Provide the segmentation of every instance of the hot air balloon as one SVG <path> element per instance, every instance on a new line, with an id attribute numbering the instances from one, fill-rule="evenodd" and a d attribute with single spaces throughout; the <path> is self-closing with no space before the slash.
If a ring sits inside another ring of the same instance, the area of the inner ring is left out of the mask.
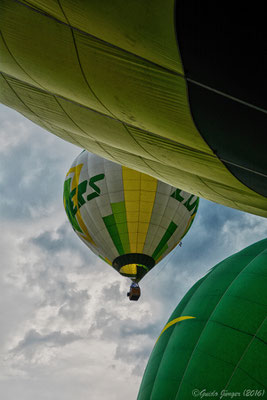
<path id="1" fill-rule="evenodd" d="M 267 333 L 266 326 L 267 304 L 266 300 L 267 286 L 267 238 L 252 245 L 224 260 L 211 270 L 190 289 L 175 310 L 159 336 L 151 355 L 145 371 L 137 400 L 180 400 L 198 398 L 247 398 L 252 397 L 265 398 L 266 394 L 267 370 Z"/>
<path id="2" fill-rule="evenodd" d="M 259 21 L 265 10 L 246 5 L 228 10 L 224 3 L 203 3 L 181 0 L 130 1 L 118 0 L 85 1 L 81 0 L 32 0 L 28 1 L 2 0 L 0 4 L 0 102 L 15 109 L 40 126 L 66 140 L 112 161 L 140 171 L 188 192 L 228 206 L 267 217 L 266 108 L 264 81 L 266 70 L 264 59 L 265 21 Z"/>
<path id="3" fill-rule="evenodd" d="M 155 179 L 147 175 L 111 162 L 84 150 L 74 161 L 66 176 L 64 187 L 64 205 L 69 220 L 75 232 L 80 238 L 91 250 L 114 268 L 122 275 L 130 278 L 136 284 L 164 257 L 177 245 L 188 231 L 195 217 L 199 202 L 199 198 Z"/>

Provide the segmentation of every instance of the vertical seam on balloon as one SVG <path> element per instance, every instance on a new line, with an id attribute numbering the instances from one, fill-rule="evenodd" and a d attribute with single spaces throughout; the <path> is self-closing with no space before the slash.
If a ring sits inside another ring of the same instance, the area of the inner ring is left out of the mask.
<path id="1" fill-rule="evenodd" d="M 59 6 L 66 19 L 68 22 L 69 29 L 71 30 L 71 33 L 75 50 L 78 63 L 83 77 L 85 82 L 89 89 L 96 99 L 107 111 L 110 115 L 111 114 L 116 120 L 117 118 L 108 108 L 100 99 L 92 88 L 86 76 L 82 66 L 81 60 L 79 54 L 77 43 L 75 37 L 74 30 L 69 21 L 60 2 L 60 0 L 57 0 Z"/>
<path id="2" fill-rule="evenodd" d="M 139 209 L 135 212 L 137 212 L 137 219 L 136 224 L 137 222 L 136 232 L 133 232 L 133 236 L 132 234 L 131 237 L 132 241 L 130 243 L 130 247 L 131 253 L 137 253 L 138 241 L 138 227 L 139 213 Z M 125 193 L 129 191 L 129 184 L 126 184 L 127 179 L 127 177 L 129 181 L 129 171 L 128 173 L 126 172 L 130 170 L 132 173 L 132 171 L 130 168 L 123 166 L 122 165 L 123 183 L 124 191 Z M 126 195 L 125 198 L 125 205 L 129 206 L 128 205 L 128 200 L 126 203 Z M 139 171 L 134 171 L 139 175 L 140 177 L 140 173 Z M 127 208 L 128 208 L 127 206 L 126 210 L 127 212 Z M 140 195 L 140 190 L 139 193 Z M 128 194 L 127 197 L 128 199 Z M 133 224 L 135 223 L 134 221 Z"/>
<path id="3" fill-rule="evenodd" d="M 113 252 L 117 252 L 117 254 L 115 253 L 112 257 L 112 261 L 111 259 L 112 263 L 114 259 L 120 255 L 120 254 L 108 230 L 107 229 L 107 234 L 108 234 L 114 247 L 114 248 Z M 109 204 L 112 211 L 111 203 L 111 200 L 109 191 L 107 190 L 108 197 L 109 201 Z M 105 174 L 106 177 L 106 164 L 105 159 L 103 159 L 103 163 Z M 98 207 L 100 215 L 104 223 L 105 225 L 105 223 L 101 214 L 100 211 L 99 207 Z M 108 187 L 107 188 L 108 190 Z M 112 212 L 113 214 L 113 211 Z"/>
<path id="4" fill-rule="evenodd" d="M 121 166 L 120 171 L 121 175 L 122 187 L 123 197 L 123 201 L 125 212 L 125 221 L 127 229 L 128 244 L 129 252 L 131 252 L 131 245 L 130 240 L 129 229 L 127 217 L 126 201 L 125 198 L 125 189 L 123 175 L 123 166 Z"/>
<path id="5" fill-rule="evenodd" d="M 153 254 L 157 246 L 157 241 L 155 245 L 154 244 L 154 240 L 156 240 L 156 236 L 160 229 L 161 227 L 162 229 L 161 223 L 164 215 L 164 211 L 163 213 L 158 224 L 157 223 L 157 228 L 155 234 L 155 239 L 154 239 L 152 244 L 151 242 L 150 250 L 151 254 L 153 251 Z M 166 204 L 165 208 L 165 210 L 167 206 Z M 163 196 L 166 194 L 162 194 Z M 155 259 L 155 263 L 157 263 L 156 261 Z M 167 202 L 168 204 L 169 199 Z M 153 244 L 153 248 L 152 246 Z"/>
<path id="6" fill-rule="evenodd" d="M 163 177 L 160 173 L 150 166 L 149 161 L 153 162 L 157 162 L 157 161 L 145 159 L 145 158 L 140 156 L 140 158 L 149 168 L 150 169 L 154 172 L 156 176 L 158 176 L 162 179 L 164 180 L 165 179 L 164 176 Z M 157 179 L 159 178 L 154 178 Z"/>
<path id="7" fill-rule="evenodd" d="M 238 367 L 246 353 L 256 337 L 257 334 L 260 330 L 264 323 L 267 317 L 266 316 L 255 333 L 247 346 L 239 360 L 234 369 L 232 374 L 227 383 L 224 389 L 225 390 L 229 385 L 235 373 L 238 368 Z"/>
<path id="8" fill-rule="evenodd" d="M 169 197 L 163 214 L 161 218 L 160 224 L 161 223 L 164 216 L 165 212 L 167 209 L 171 200 L 171 195 L 169 195 Z M 178 203 L 178 204 L 175 210 L 174 216 L 182 206 L 182 203 Z M 158 257 L 160 258 L 154 261 L 157 263 L 159 263 L 162 259 L 164 257 Z M 171 192 L 177 188 L 171 187 Z M 174 222 L 172 217 L 171 222 Z M 178 239 L 180 240 L 176 243 L 178 244 L 181 239 Z M 165 252 L 168 251 L 168 247 L 165 251 Z M 171 250 L 166 254 L 166 255 L 170 253 Z M 177 226 L 178 227 L 179 227 L 178 223 Z M 163 256 L 164 252 L 163 254 L 160 256 Z M 172 248 L 173 249 L 176 245 Z"/>
<path id="9" fill-rule="evenodd" d="M 219 193 L 215 190 L 214 189 L 214 188 L 209 186 L 205 180 L 198 175 L 198 177 L 202 183 L 206 186 L 216 194 L 217 194 L 221 197 L 227 200 L 232 202 L 237 208 L 238 210 L 238 206 L 234 200 L 232 200 L 225 196 Z M 228 170 L 227 172 L 229 172 Z"/>
<path id="10" fill-rule="evenodd" d="M 46 122 L 42 119 L 25 103 L 24 102 L 16 92 L 5 76 L 5 74 L 1 73 L 1 74 L 8 85 L 22 103 L 26 108 L 28 108 L 31 113 L 36 116 L 41 123 L 41 125 L 48 126 L 49 128 L 50 124 Z M 151 160 L 147 160 L 142 157 L 138 156 L 135 156 L 142 160 L 156 175 L 156 176 L 160 176 L 162 178 L 161 174 L 160 174 L 154 169 L 149 165 L 149 161 L 156 162 L 156 161 Z M 112 154 L 103 147 L 102 143 L 95 141 L 103 151 L 111 157 L 115 162 L 120 163 L 120 161 L 115 158 Z M 71 135 L 69 131 L 65 131 L 67 130 L 61 128 L 65 133 L 66 134 L 71 137 L 72 140 L 76 142 L 79 146 L 84 147 L 78 140 Z M 202 182 L 202 183 L 208 187 L 209 187 L 206 183 L 202 181 L 202 180 L 198 175 L 198 177 Z M 52 131 L 54 129 L 48 128 Z M 55 98 L 56 100 L 56 96 L 52 96 Z M 229 199 L 225 197 L 228 201 Z M 216 193 L 213 189 L 210 190 L 212 190 Z M 125 152 L 124 150 L 121 151 Z"/>
<path id="11" fill-rule="evenodd" d="M 33 8 L 22 3 L 18 2 L 19 3 L 26 6 L 30 9 L 43 15 L 51 18 L 69 27 L 71 31 L 72 37 L 77 58 L 78 63 L 83 77 L 88 87 L 99 103 L 117 120 L 119 120 L 114 113 L 112 113 L 110 109 L 104 104 L 96 94 L 89 83 L 82 66 L 77 45 L 74 33 L 75 27 L 72 27 L 68 18 L 59 0 L 57 0 L 59 8 L 61 9 L 62 13 L 68 23 L 66 24 L 63 22 L 48 14 L 42 12 L 41 10 Z M 129 131 L 126 124 L 122 122 L 123 125 L 127 131 L 136 143 L 149 155 L 154 159 L 160 162 L 160 160 L 148 152 L 134 137 Z M 23 71 L 26 74 L 43 89 L 46 90 L 46 88 L 40 84 L 27 73 L 26 72 L 15 59 L 16 58 L 12 55 L 7 46 L 6 46 L 11 55 Z M 167 69 L 168 73 L 172 71 Z M 91 37 L 93 35 L 87 34 Z M 125 51 L 124 48 L 120 50 Z M 145 60 L 149 63 L 151 61 Z M 137 57 L 139 56 L 132 53 Z M 157 66 L 162 68 L 160 65 Z M 100 38 L 99 40 L 103 41 Z"/>
<path id="12" fill-rule="evenodd" d="M 122 181 L 123 185 L 123 191 L 124 201 L 126 213 L 126 218 L 127 216 L 127 203 L 125 193 L 127 188 L 126 184 L 125 173 L 125 166 L 121 166 Z M 130 234 L 130 222 L 128 217 L 127 220 L 127 225 L 128 235 L 129 241 L 130 253 L 133 253 L 133 247 L 132 240 L 131 242 L 132 237 Z"/>
<path id="13" fill-rule="evenodd" d="M 71 99 L 65 97 L 59 94 L 53 93 L 47 89 L 40 89 L 30 83 L 26 83 L 26 85 L 34 89 L 41 91 L 54 97 L 56 97 L 74 105 L 91 111 L 104 117 L 111 119 L 115 121 L 133 128 L 141 132 L 151 135 L 154 139 L 156 138 L 160 139 L 166 143 L 170 142 L 172 144 L 181 148 L 186 149 L 190 151 L 193 149 L 189 146 L 186 146 L 169 138 L 167 139 L 151 131 L 139 128 L 132 124 L 123 122 L 122 120 L 115 116 L 109 115 L 97 110 L 92 108 L 87 105 L 83 104 Z M 1 74 L 6 76 L 16 81 L 25 85 L 25 82 L 24 82 L 12 75 L 4 72 L 0 71 Z M 218 160 L 214 154 L 208 154 L 199 150 L 195 149 L 193 150 L 199 154 L 202 154 L 210 156 L 215 159 Z M 169 166 L 166 164 L 167 168 Z"/>
<path id="14" fill-rule="evenodd" d="M 140 61 L 140 60 L 149 64 L 154 67 L 156 67 L 162 71 L 169 73 L 169 74 L 185 78 L 185 76 L 179 72 L 161 65 L 153 61 L 147 59 L 141 56 L 109 42 L 81 29 L 71 25 L 64 12 L 60 4 L 58 4 L 67 22 L 65 22 L 50 14 L 38 8 L 34 7 L 28 3 L 24 2 L 23 3 L 19 0 L 11 0 L 16 3 L 17 3 L 21 6 L 29 9 L 30 11 L 35 12 L 60 24 L 65 26 L 86 36 L 97 40 L 103 43 L 108 46 L 119 50 L 134 57 Z"/>
<path id="15" fill-rule="evenodd" d="M 117 119 L 115 120 L 121 123 L 121 124 L 125 129 L 129 135 L 137 144 L 139 146 L 150 156 L 152 157 L 152 161 L 154 159 L 160 162 L 160 160 L 151 154 L 137 141 L 135 137 L 128 128 L 126 123 L 122 122 Z M 54 97 L 59 105 L 67 116 L 80 130 L 86 134 L 86 136 L 90 138 L 95 141 L 95 138 L 92 137 L 77 124 L 69 115 L 58 100 L 56 96 L 54 96 Z M 108 117 L 105 114 L 102 114 L 103 118 Z M 92 111 L 94 111 L 93 109 Z M 124 149 L 123 151 L 125 151 Z"/>
<path id="16" fill-rule="evenodd" d="M 26 75 L 41 88 L 45 90 L 48 90 L 37 81 L 29 75 L 29 73 L 25 71 L 25 70 L 17 60 L 13 54 L 8 46 L 6 41 L 3 35 L 2 31 L 0 31 L 0 34 L 2 38 L 4 44 L 8 52 L 14 61 L 17 65 L 23 72 Z"/>
<path id="17" fill-rule="evenodd" d="M 67 131 L 63 128 L 60 128 L 58 127 L 56 128 L 64 132 L 64 134 L 68 136 L 75 142 L 76 142 L 75 146 L 76 145 L 81 148 L 85 148 L 84 147 L 76 138 L 76 134 L 75 137 L 75 139 L 69 131 Z M 53 129 L 49 128 L 48 130 L 53 133 Z M 59 137 L 61 136 L 57 135 L 55 135 Z M 64 138 L 61 139 L 65 140 Z"/>
<path id="18" fill-rule="evenodd" d="M 149 247 L 148 254 L 152 254 L 153 252 L 154 247 L 152 247 L 154 241 L 157 233 L 158 233 L 160 223 L 158 225 L 157 223 L 156 230 L 153 236 L 155 237 L 153 238 L 151 243 Z M 155 197 L 159 194 L 158 191 L 159 185 L 157 185 L 156 195 Z M 163 219 L 161 217 L 161 220 L 160 221 Z M 154 209 L 154 204 L 153 207 Z M 152 212 L 153 214 L 153 209 Z M 156 261 L 155 264 L 156 266 Z M 154 203 L 155 205 L 155 202 Z M 151 216 L 152 218 L 152 215 Z"/>
<path id="19" fill-rule="evenodd" d="M 153 205 L 151 210 L 150 217 L 148 225 L 148 227 L 145 240 L 143 249 L 145 248 L 147 237 L 148 237 L 149 229 L 151 223 L 153 212 L 155 206 L 155 202 L 157 194 L 158 188 L 158 179 L 157 181 L 156 188 L 154 192 L 154 198 Z M 148 254 L 150 254 L 149 251 Z"/>
<path id="20" fill-rule="evenodd" d="M 103 222 L 104 225 L 106 230 L 106 226 L 103 219 L 103 217 L 100 210 L 97 200 L 95 198 L 95 203 L 98 210 L 98 213 Z M 99 247 L 102 252 L 102 253 L 105 258 L 106 252 L 104 248 L 101 243 L 101 239 L 99 242 Z M 103 234 L 102 236 L 102 230 L 98 230 L 96 226 L 96 230 L 97 234 L 100 234 L 100 236 L 104 242 L 106 239 Z M 88 177 L 90 176 L 89 169 L 89 163 L 87 163 L 87 171 Z M 113 252 L 117 250 L 111 238 L 111 241 L 114 247 Z M 104 160 L 102 160 L 103 164 L 103 167 L 105 173 L 105 165 Z M 89 216 L 89 210 L 88 212 L 86 208 L 86 210 Z M 109 203 L 110 205 L 110 200 Z M 110 235 L 109 236 L 110 238 Z M 112 253 L 112 250 L 111 251 Z"/>
<path id="21" fill-rule="evenodd" d="M 25 108 L 29 110 L 29 112 L 33 114 L 40 122 L 40 126 L 49 127 L 45 129 L 47 129 L 52 131 L 53 129 L 50 128 L 50 124 L 42 119 L 24 102 L 15 90 L 10 82 L 9 82 L 4 73 L 1 72 L 1 75 L 7 84 L 19 100 L 25 107 Z M 76 138 L 74 139 L 68 132 L 67 135 L 71 137 L 72 140 L 82 147 L 81 145 Z M 27 118 L 29 117 L 22 112 L 20 110 L 19 113 L 25 116 L 25 118 Z M 62 130 L 65 132 L 65 131 L 63 128 Z"/>
<path id="22" fill-rule="evenodd" d="M 152 196 L 154 196 L 153 204 L 151 208 L 149 220 L 146 224 L 147 228 L 146 227 L 145 237 L 144 239 L 142 248 L 140 252 L 143 253 L 144 248 L 148 231 L 150 223 L 153 210 L 156 196 L 156 193 L 158 185 L 157 179 L 153 177 L 151 177 L 152 182 L 156 183 L 156 189 L 152 192 Z M 140 179 L 140 213 L 141 211 L 141 202 L 142 184 L 142 178 L 143 174 L 141 172 Z M 149 191 L 148 193 L 150 193 Z"/>
<path id="23" fill-rule="evenodd" d="M 187 365 L 184 371 L 184 373 L 180 381 L 180 383 L 178 387 L 176 396 L 174 400 L 178 400 L 178 397 L 181 386 L 190 362 L 196 349 L 202 335 L 211 318 L 218 306 L 229 289 L 237 279 L 247 268 L 259 255 L 260 253 L 256 255 L 250 260 L 250 261 L 234 278 L 230 284 L 222 294 L 219 300 L 210 314 L 210 315 L 205 325 L 202 330 L 200 335 L 193 349 L 190 357 L 187 363 Z M 211 273 L 214 271 L 212 269 Z"/>
<path id="24" fill-rule="evenodd" d="M 138 171 L 139 177 L 139 202 L 138 217 L 137 234 L 137 248 L 136 250 L 138 254 L 139 252 L 139 239 L 140 235 L 138 234 L 140 234 L 139 230 L 140 224 L 140 217 L 141 201 L 141 173 L 142 172 Z"/>
<path id="25" fill-rule="evenodd" d="M 125 207 L 126 213 L 126 219 L 128 234 L 129 240 L 129 244 L 130 252 L 132 252 L 132 247 L 130 238 L 129 229 L 129 222 L 127 216 L 126 197 L 125 199 L 125 185 L 123 172 L 124 166 L 121 166 L 121 173 L 123 188 L 123 195 Z"/>
<path id="26" fill-rule="evenodd" d="M 154 160 L 161 162 L 158 158 L 153 155 L 147 150 L 143 147 L 131 132 L 129 129 L 127 124 L 121 121 L 121 122 L 125 129 L 132 138 L 137 144 L 139 146 L 150 156 L 151 156 L 153 161 Z M 139 128 L 142 132 L 142 129 L 137 127 L 138 130 Z"/>
<path id="27" fill-rule="evenodd" d="M 118 253 L 114 256 L 112 262 L 117 256 L 121 255 L 118 249 L 116 244 L 114 242 L 113 238 L 110 234 L 107 228 L 107 233 L 109 234 L 109 238 L 110 237 L 115 249 L 117 252 Z M 112 215 L 114 215 L 112 207 L 112 204 L 109 191 L 107 193 L 108 195 L 109 203 L 112 213 Z M 105 164 L 105 160 L 103 160 L 104 166 L 104 170 L 106 169 Z M 120 242 L 121 242 L 120 236 L 119 238 Z M 115 216 L 114 219 L 115 221 Z M 105 224 L 104 220 L 103 221 Z M 116 228 L 117 230 L 117 225 Z M 119 231 L 118 234 L 119 236 Z M 103 220 L 103 217 L 102 218 Z M 122 246 L 123 248 L 123 245 Z"/>
<path id="28" fill-rule="evenodd" d="M 95 138 L 94 138 L 91 136 L 79 126 L 67 112 L 59 101 L 57 97 L 55 96 L 53 96 L 55 100 L 64 113 L 70 120 L 74 125 L 84 133 L 86 134 L 86 137 L 88 137 L 94 141 L 96 141 Z"/>
<path id="29" fill-rule="evenodd" d="M 117 249 L 113 240 L 108 231 L 102 215 L 100 209 L 97 199 L 95 199 L 95 203 L 98 210 L 99 215 L 101 218 L 105 226 L 106 230 L 106 231 L 108 234 L 114 247 L 115 252 Z M 103 248 L 101 244 L 100 246 L 103 252 L 103 256 L 106 253 L 104 248 Z M 105 173 L 105 166 L 104 159 L 102 159 L 103 167 Z M 109 204 L 111 209 L 111 213 L 113 213 L 111 206 L 110 197 L 109 200 Z M 87 164 L 87 165 L 88 177 L 89 175 L 89 164 Z M 104 241 L 106 239 L 104 238 L 101 233 L 101 237 L 102 237 Z M 116 253 L 115 258 L 117 255 Z M 108 195 L 109 197 L 109 192 Z M 97 231 L 100 232 L 102 231 Z M 118 254 L 119 256 L 119 251 Z"/>
<path id="30" fill-rule="evenodd" d="M 43 120 L 41 120 L 39 116 L 24 102 L 15 90 L 12 85 L 5 76 L 5 74 L 1 72 L 1 74 L 3 78 L 7 84 L 16 96 L 21 102 L 25 107 L 26 108 L 35 116 L 41 121 L 42 124 Z"/>

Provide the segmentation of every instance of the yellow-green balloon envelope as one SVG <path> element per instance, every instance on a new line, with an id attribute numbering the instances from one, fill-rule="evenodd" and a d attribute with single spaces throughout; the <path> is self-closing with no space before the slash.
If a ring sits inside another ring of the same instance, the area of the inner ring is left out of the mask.
<path id="1" fill-rule="evenodd" d="M 74 230 L 84 243 L 94 252 L 115 268 L 120 274 L 127 276 L 138 282 L 152 268 L 176 246 L 188 231 L 195 217 L 199 201 L 198 197 L 173 187 L 145 174 L 133 170 L 84 151 L 75 160 L 67 174 L 64 185 L 64 204 L 66 212 Z"/>
<path id="2" fill-rule="evenodd" d="M 265 37 L 265 21 L 259 23 L 260 7 L 231 7 L 231 14 L 223 2 L 197 2 L 182 0 L 100 0 L 0 0 L 0 102 L 16 110 L 43 128 L 66 140 L 112 161 L 140 171 L 186 191 L 230 207 L 267 217 L 267 203 L 266 130 L 267 122 L 265 78 L 266 74 L 261 39 Z"/>
<path id="3" fill-rule="evenodd" d="M 219 263 L 192 287 L 182 300 L 173 313 L 161 334 L 150 357 L 139 392 L 138 400 L 185 400 L 197 398 L 265 398 L 266 394 L 267 370 L 267 349 L 266 345 L 267 337 L 267 301 L 266 297 L 267 289 L 267 238 L 250 246 Z"/>

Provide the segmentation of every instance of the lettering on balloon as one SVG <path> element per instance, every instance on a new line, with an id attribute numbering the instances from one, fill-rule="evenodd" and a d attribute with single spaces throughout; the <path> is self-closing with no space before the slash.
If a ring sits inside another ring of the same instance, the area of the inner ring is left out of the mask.
<path id="1" fill-rule="evenodd" d="M 192 215 L 196 213 L 198 206 L 199 202 L 199 198 L 193 195 L 191 195 L 186 201 L 185 199 L 181 194 L 182 190 L 178 189 L 176 189 L 171 195 L 171 197 L 182 203 Z"/>
<path id="2" fill-rule="evenodd" d="M 99 196 L 101 192 L 101 188 L 95 183 L 105 178 L 105 174 L 98 174 L 97 176 L 91 177 L 89 181 L 86 180 L 82 182 L 76 187 L 71 191 L 70 186 L 71 188 L 71 178 L 65 181 L 64 187 L 64 191 L 65 207 L 67 214 L 72 224 L 76 230 L 80 231 L 75 216 L 78 210 L 82 205 L 86 203 L 86 200 L 89 201 Z M 91 187 L 94 191 L 88 195 L 85 200 L 84 195 L 87 190 L 87 186 Z M 77 193 L 77 199 L 75 207 L 74 205 L 73 198 Z"/>

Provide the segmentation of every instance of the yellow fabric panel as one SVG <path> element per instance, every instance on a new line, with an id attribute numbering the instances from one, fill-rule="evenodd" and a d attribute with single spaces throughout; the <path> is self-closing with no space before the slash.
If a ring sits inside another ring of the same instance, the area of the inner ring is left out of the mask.
<path id="1" fill-rule="evenodd" d="M 131 252 L 142 253 L 150 221 L 155 198 L 157 186 L 157 181 L 155 178 L 142 174 L 138 171 L 134 171 L 126 167 L 122 167 L 124 190 L 125 200 L 130 246 Z"/>
<path id="2" fill-rule="evenodd" d="M 134 202 L 133 201 L 129 201 L 132 199 L 128 192 L 126 192 L 128 191 L 124 192 L 125 197 L 125 201 L 127 201 L 127 209 L 131 212 L 137 212 L 138 217 L 139 215 L 139 202 L 140 204 L 139 200 Z"/>
<path id="3" fill-rule="evenodd" d="M 130 264 L 123 266 L 120 270 L 119 272 L 124 274 L 131 275 L 136 275 L 137 273 L 137 268 L 136 264 Z"/>
<path id="4" fill-rule="evenodd" d="M 129 191 L 125 191 L 127 192 L 127 196 L 129 200 L 129 202 L 133 202 L 134 203 L 138 202 L 139 204 L 140 198 L 140 184 L 138 190 L 131 189 L 133 190 Z M 131 185 L 130 180 L 128 184 L 127 182 L 127 187 L 129 184 L 129 186 Z"/>
<path id="5" fill-rule="evenodd" d="M 138 214 L 139 216 L 138 212 L 136 212 L 128 211 L 127 217 L 127 221 L 133 223 L 132 225 L 133 231 L 137 231 L 137 227 L 136 228 L 135 227 L 135 223 L 136 225 L 137 226 L 137 222 L 135 221 L 138 221 Z M 128 228 L 129 230 L 129 225 Z"/>
<path id="6" fill-rule="evenodd" d="M 162 331 L 161 332 L 157 340 L 157 342 L 163 333 L 164 332 L 171 326 L 181 321 L 188 319 L 193 319 L 196 317 L 188 316 L 182 316 L 180 317 L 179 317 L 173 320 L 166 324 Z"/>

